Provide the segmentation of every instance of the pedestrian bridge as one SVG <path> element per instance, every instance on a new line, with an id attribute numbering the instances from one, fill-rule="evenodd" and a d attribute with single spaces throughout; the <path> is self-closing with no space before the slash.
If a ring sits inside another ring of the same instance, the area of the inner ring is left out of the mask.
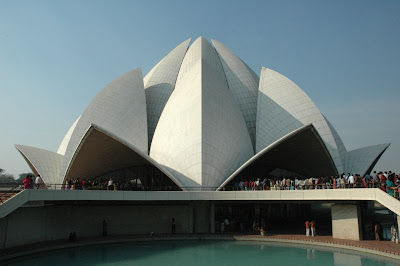
<path id="1" fill-rule="evenodd" d="M 332 202 L 339 201 L 376 201 L 395 213 L 400 216 L 400 201 L 392 197 L 378 188 L 357 188 L 353 189 L 323 189 L 301 190 L 252 191 L 150 191 L 117 191 L 95 190 L 33 190 L 35 189 L 24 190 L 5 202 L 0 207 L 0 218 L 3 218 L 20 207 L 30 202 L 45 201 L 322 201 Z"/>

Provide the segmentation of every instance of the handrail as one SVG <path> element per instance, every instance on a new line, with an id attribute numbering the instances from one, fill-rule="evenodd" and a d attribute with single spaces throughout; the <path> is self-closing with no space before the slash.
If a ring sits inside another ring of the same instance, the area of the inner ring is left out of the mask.
<path id="1" fill-rule="evenodd" d="M 262 185 L 260 181 L 260 185 L 256 187 L 249 187 L 251 186 L 243 187 L 227 186 L 218 191 L 263 191 L 286 190 L 302 190 L 325 189 L 343 189 L 376 188 L 386 188 L 386 182 L 370 182 L 366 183 L 367 187 L 364 187 L 362 183 L 349 183 L 339 184 L 335 185 L 330 183 L 308 184 L 288 185 L 276 184 L 270 187 L 271 186 Z M 47 184 L 46 189 L 53 189 L 57 190 L 61 189 L 66 190 L 100 190 L 123 191 L 180 191 L 184 190 L 189 191 L 215 191 L 220 187 L 186 187 L 182 188 L 167 186 L 147 186 L 143 185 L 126 187 L 121 188 L 119 184 L 116 189 L 113 187 L 109 189 L 104 184 L 90 185 L 84 187 L 80 186 L 79 188 L 67 188 L 65 184 Z M 396 192 L 400 194 L 400 186 L 398 186 Z"/>

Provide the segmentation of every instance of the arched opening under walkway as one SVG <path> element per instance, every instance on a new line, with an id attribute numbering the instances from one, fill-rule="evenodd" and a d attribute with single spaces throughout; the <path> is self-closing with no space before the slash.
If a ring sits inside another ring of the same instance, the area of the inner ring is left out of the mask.
<path id="1" fill-rule="evenodd" d="M 181 186 L 177 182 L 173 180 L 173 176 L 155 162 L 147 155 L 142 153 L 124 141 L 118 139 L 110 133 L 96 126 L 92 126 L 87 132 L 76 151 L 64 180 L 64 186 L 68 180 L 81 180 L 83 179 L 88 180 L 94 185 L 96 189 L 104 189 L 107 185 L 107 181 L 111 178 L 113 181 L 113 187 L 108 189 L 127 190 L 181 190 Z"/>
<path id="2" fill-rule="evenodd" d="M 287 135 L 281 139 L 275 142 L 264 149 L 254 156 L 229 178 L 220 188 L 225 188 L 225 190 L 233 190 L 238 182 L 247 180 L 247 181 L 260 179 L 261 181 L 265 179 L 280 179 L 284 177 L 289 178 L 299 177 L 304 178 L 336 175 L 338 174 L 334 163 L 326 147 L 319 134 L 312 125 L 308 125 Z"/>

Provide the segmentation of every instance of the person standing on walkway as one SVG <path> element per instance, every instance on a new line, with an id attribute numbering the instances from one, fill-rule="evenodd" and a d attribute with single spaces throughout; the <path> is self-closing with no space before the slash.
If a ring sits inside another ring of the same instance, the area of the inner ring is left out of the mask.
<path id="1" fill-rule="evenodd" d="M 388 194 L 393 197 L 394 197 L 394 193 L 396 189 L 397 191 L 397 187 L 395 187 L 393 176 L 389 176 L 386 182 L 387 189 L 386 189 Z"/>
<path id="2" fill-rule="evenodd" d="M 114 190 L 113 182 L 112 178 L 110 178 L 107 185 L 107 190 Z"/>
<path id="3" fill-rule="evenodd" d="M 315 229 L 316 224 L 314 220 L 312 220 L 311 223 L 311 235 L 314 236 L 316 235 L 316 227 Z"/>
<path id="4" fill-rule="evenodd" d="M 30 187 L 30 178 L 27 176 L 23 179 L 24 189 L 29 189 Z"/>
<path id="5" fill-rule="evenodd" d="M 41 184 L 41 178 L 39 174 L 38 174 L 35 180 L 36 189 L 40 189 L 39 188 Z"/>
<path id="6" fill-rule="evenodd" d="M 398 237 L 397 227 L 395 223 L 391 226 L 391 233 L 392 237 L 391 241 L 394 242 L 398 243 L 399 240 Z"/>
<path id="7" fill-rule="evenodd" d="M 306 221 L 305 224 L 306 232 L 306 236 L 309 236 L 310 234 L 310 225 L 309 221 Z"/>
<path id="8" fill-rule="evenodd" d="M 175 218 L 172 218 L 172 234 L 176 234 L 176 223 Z"/>
<path id="9" fill-rule="evenodd" d="M 378 223 L 375 223 L 374 228 L 374 230 L 375 240 L 380 241 L 380 237 L 379 232 L 380 228 Z"/>
<path id="10" fill-rule="evenodd" d="M 355 179 L 353 175 L 354 174 L 349 174 L 348 178 L 349 188 L 354 188 L 355 184 Z"/>

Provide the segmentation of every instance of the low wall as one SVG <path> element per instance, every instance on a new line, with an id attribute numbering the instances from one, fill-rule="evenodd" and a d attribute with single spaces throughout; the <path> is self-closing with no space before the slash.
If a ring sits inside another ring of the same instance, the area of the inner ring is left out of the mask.
<path id="1" fill-rule="evenodd" d="M 22 207 L 18 209 L 4 218 L 0 219 L 0 248 L 8 248 L 33 243 L 50 240 L 67 239 L 71 231 L 76 233 L 78 237 L 102 236 L 102 221 L 106 220 L 108 227 L 108 235 L 146 234 L 151 232 L 158 233 L 171 233 L 171 221 L 174 216 L 176 223 L 176 233 L 209 232 L 209 216 L 207 211 L 209 207 L 204 203 L 198 206 L 188 203 L 177 205 L 145 205 L 137 206 L 133 205 L 113 206 L 90 206 L 68 205 L 59 205 L 35 207 Z"/>

